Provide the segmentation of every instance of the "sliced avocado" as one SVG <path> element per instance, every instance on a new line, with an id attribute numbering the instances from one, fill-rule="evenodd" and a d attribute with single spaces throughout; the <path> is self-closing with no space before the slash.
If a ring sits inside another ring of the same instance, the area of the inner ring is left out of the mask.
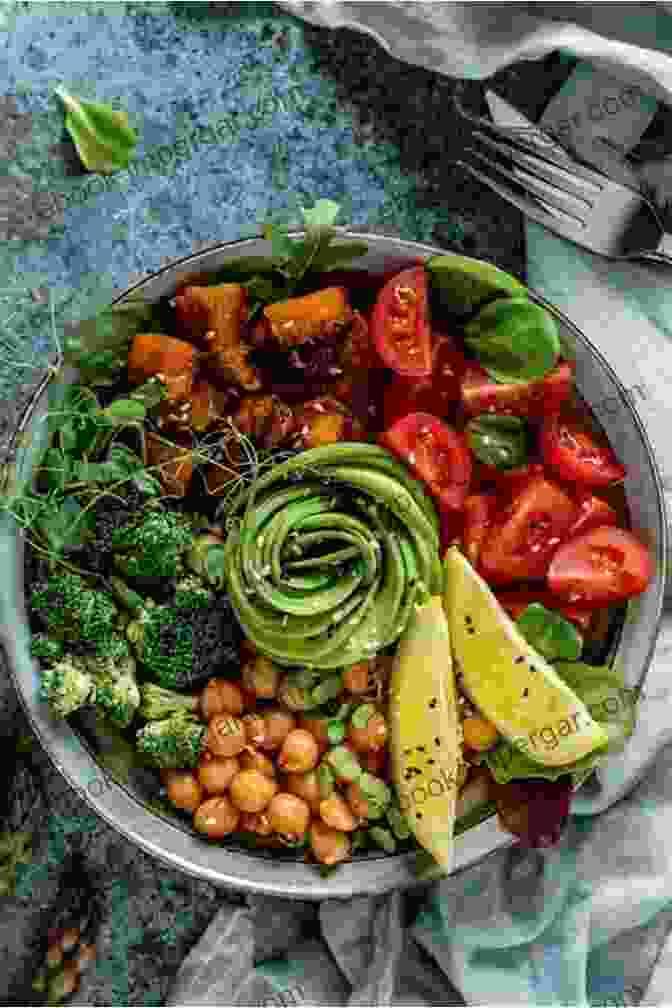
<path id="1" fill-rule="evenodd" d="M 529 645 L 505 612 L 485 582 L 476 572 L 457 547 L 450 547 L 444 561 L 445 581 L 444 604 L 449 624 L 454 656 L 460 665 L 464 690 L 480 710 L 514 746 L 536 762 L 546 766 L 566 766 L 607 745 L 609 738 L 603 727 L 593 719 L 587 707 L 542 656 Z"/>
<path id="2" fill-rule="evenodd" d="M 461 751 L 455 686 L 448 625 L 440 596 L 432 596 L 427 602 L 415 605 L 399 644 L 392 671 L 390 705 L 390 735 L 393 776 L 401 809 L 417 840 L 447 872 L 452 864 L 454 822 Z"/>
<path id="3" fill-rule="evenodd" d="M 436 295 L 443 308 L 455 316 L 464 317 L 472 314 L 488 301 L 500 296 L 518 296 L 526 294 L 526 287 L 516 278 L 490 263 L 468 257 L 456 255 L 444 255 L 431 257 L 426 264 L 430 280 L 431 289 Z"/>

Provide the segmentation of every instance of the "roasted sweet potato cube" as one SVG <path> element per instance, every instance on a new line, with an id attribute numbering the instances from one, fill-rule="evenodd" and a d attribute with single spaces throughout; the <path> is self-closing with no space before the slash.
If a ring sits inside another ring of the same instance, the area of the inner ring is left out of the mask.
<path id="1" fill-rule="evenodd" d="M 240 284 L 231 283 L 208 286 L 187 286 L 175 298 L 175 307 L 178 320 L 183 331 L 205 348 L 208 363 L 216 374 L 225 381 L 234 383 L 246 390 L 253 391 L 262 387 L 259 375 L 248 359 L 249 350 L 244 339 L 244 324 L 247 318 L 246 292 Z"/>
<path id="2" fill-rule="evenodd" d="M 296 414 L 296 445 L 304 449 L 320 447 L 342 441 L 362 441 L 366 439 L 366 434 L 362 425 L 356 418 L 352 416 L 343 404 L 333 398 L 323 397 L 305 402 Z"/>
<path id="3" fill-rule="evenodd" d="M 346 327 L 352 316 L 345 287 L 329 287 L 313 293 L 268 305 L 264 309 L 263 313 L 266 330 L 264 338 L 286 347 L 298 346 L 310 339 L 317 340 L 330 338 Z M 259 340 L 259 331 L 254 334 Z"/>
<path id="4" fill-rule="evenodd" d="M 147 467 L 158 466 L 158 475 L 167 493 L 176 496 L 183 497 L 186 493 L 187 489 L 192 477 L 194 468 L 189 445 L 174 443 L 148 432 L 146 436 L 147 450 Z"/>
<path id="5" fill-rule="evenodd" d="M 173 403 L 188 399 L 192 390 L 197 352 L 195 347 L 186 341 L 162 334 L 150 333 L 139 333 L 133 339 L 128 358 L 128 378 L 131 385 L 140 385 L 153 376 L 157 376 L 165 383 L 168 403 Z"/>
<path id="6" fill-rule="evenodd" d="M 227 403 L 231 399 L 228 390 L 223 390 L 212 384 L 204 378 L 198 378 L 193 387 L 191 397 L 191 409 L 190 418 L 192 430 L 200 433 L 207 431 L 212 425 L 224 415 Z"/>

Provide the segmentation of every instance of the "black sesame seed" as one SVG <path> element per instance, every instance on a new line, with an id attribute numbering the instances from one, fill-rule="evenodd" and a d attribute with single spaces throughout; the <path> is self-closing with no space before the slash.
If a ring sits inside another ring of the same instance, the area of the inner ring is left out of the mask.
<path id="1" fill-rule="evenodd" d="M 427 760 L 427 764 L 430 765 L 434 765 L 436 761 L 432 758 L 428 758 Z"/>
<path id="2" fill-rule="evenodd" d="M 416 751 L 419 752 L 424 752 L 426 751 L 426 747 L 423 745 L 421 745 L 416 747 Z"/>
<path id="3" fill-rule="evenodd" d="M 437 746 L 441 744 L 441 741 L 439 737 L 435 737 L 434 740 L 435 745 L 437 745 Z"/>
<path id="4" fill-rule="evenodd" d="M 529 689 L 525 688 L 523 691 L 523 697 L 526 698 L 529 694 Z"/>
<path id="5" fill-rule="evenodd" d="M 418 776 L 422 775 L 422 771 L 418 768 L 414 768 L 415 775 Z"/>
<path id="6" fill-rule="evenodd" d="M 468 625 L 469 624 L 473 623 L 473 620 L 471 616 L 470 615 L 466 615 L 465 617 L 465 621 Z"/>
<path id="7" fill-rule="evenodd" d="M 422 819 L 422 813 L 418 811 L 416 814 L 417 819 Z"/>
<path id="8" fill-rule="evenodd" d="M 413 749 L 411 748 L 406 748 L 402 751 L 404 756 L 408 756 L 412 755 Z"/>
<path id="9" fill-rule="evenodd" d="M 524 658 L 523 656 L 517 656 L 515 659 L 515 663 L 518 664 L 523 663 L 525 659 Z"/>
<path id="10" fill-rule="evenodd" d="M 432 698 L 429 703 L 429 708 L 432 709 L 436 708 L 438 702 L 436 698 Z"/>

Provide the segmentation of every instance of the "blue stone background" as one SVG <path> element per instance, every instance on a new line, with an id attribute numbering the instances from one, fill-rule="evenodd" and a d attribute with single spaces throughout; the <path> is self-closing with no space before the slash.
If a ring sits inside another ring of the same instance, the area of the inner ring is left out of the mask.
<path id="1" fill-rule="evenodd" d="M 325 196 L 343 205 L 342 221 L 364 230 L 391 232 L 485 258 L 521 275 L 525 265 L 520 215 L 451 167 L 471 132 L 452 107 L 455 82 L 394 61 L 371 40 L 349 31 L 332 32 L 303 25 L 271 4 L 181 3 L 21 3 L 0 1 L 0 456 L 23 404 L 43 372 L 65 322 L 83 318 L 140 275 L 211 243 L 257 233 L 269 217 L 296 223 L 299 208 Z M 0 1004 L 30 1004 L 30 980 L 41 938 L 61 904 L 58 887 L 64 859 L 79 848 L 104 908 L 99 961 L 74 1003 L 109 1005 L 160 1004 L 182 959 L 224 900 L 237 898 L 166 868 L 134 848 L 93 815 L 35 747 L 17 760 L 10 795 L 9 826 L 24 818 L 34 837 L 34 863 L 21 872 L 16 898 L 0 901 Z M 83 173 L 63 126 L 63 109 L 53 90 L 59 83 L 81 97 L 106 101 L 127 110 L 141 138 L 130 170 L 107 178 Z M 572 69 L 565 59 L 552 59 L 499 75 L 499 89 L 533 117 Z M 4 670 L 0 669 L 0 738 L 28 733 Z M 273 902 L 258 901 L 258 959 L 274 957 Z M 298 904 L 295 937 L 315 927 L 315 908 Z M 604 971 L 596 968 L 596 1001 L 605 994 Z"/>

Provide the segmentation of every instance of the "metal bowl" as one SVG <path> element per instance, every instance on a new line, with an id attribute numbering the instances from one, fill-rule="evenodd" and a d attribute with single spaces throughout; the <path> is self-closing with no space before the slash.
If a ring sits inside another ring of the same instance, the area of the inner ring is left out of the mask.
<path id="1" fill-rule="evenodd" d="M 38 670 L 29 655 L 29 638 L 23 595 L 23 541 L 8 518 L 0 530 L 0 609 L 3 644 L 15 686 L 30 722 L 54 764 L 97 814 L 129 839 L 173 867 L 216 884 L 246 890 L 307 899 L 342 898 L 416 884 L 415 855 L 364 855 L 324 878 L 312 867 L 297 860 L 279 860 L 265 853 L 209 844 L 191 830 L 188 824 L 156 808 L 155 775 L 140 771 L 121 776 L 106 764 L 104 742 L 82 721 L 76 731 L 69 723 L 55 720 L 38 697 Z M 558 320 L 563 340 L 575 358 L 576 386 L 587 403 L 596 408 L 606 433 L 629 474 L 625 486 L 632 527 L 649 546 L 655 559 L 657 574 L 645 593 L 627 605 L 624 621 L 613 644 L 612 657 L 624 670 L 628 686 L 642 683 L 653 653 L 663 604 L 666 545 L 665 507 L 661 479 L 646 432 L 626 388 L 587 337 L 553 306 L 532 292 L 531 296 Z M 222 244 L 172 264 L 130 288 L 116 300 L 140 294 L 149 302 L 173 295 L 178 287 L 194 274 L 214 272 L 226 262 L 241 257 L 270 254 L 270 244 L 260 238 Z M 41 422 L 54 395 L 54 382 L 43 384 L 14 437 L 17 473 L 28 478 L 44 440 L 46 425 Z M 368 242 L 370 252 L 356 265 L 379 273 L 397 263 L 445 252 L 429 246 L 380 235 L 344 233 L 343 237 Z M 457 837 L 455 849 L 455 871 L 512 842 L 491 817 Z"/>

